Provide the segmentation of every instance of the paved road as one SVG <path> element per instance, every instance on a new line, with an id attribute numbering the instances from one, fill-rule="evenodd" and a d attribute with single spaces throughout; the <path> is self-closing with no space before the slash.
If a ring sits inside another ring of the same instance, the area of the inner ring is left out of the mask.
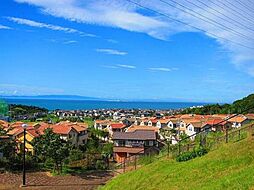
<path id="1" fill-rule="evenodd" d="M 69 189 L 74 190 L 89 190 L 96 189 L 99 185 L 103 185 L 104 184 L 110 179 L 113 177 L 113 174 L 109 172 L 100 172 L 96 171 L 98 172 L 91 172 L 77 175 L 57 176 L 52 177 L 47 174 L 49 173 L 43 172 L 39 172 L 27 173 L 27 184 L 29 186 L 23 189 L 42 189 L 65 190 Z M 20 173 L 16 174 L 12 173 L 3 173 L 5 174 L 0 174 L 0 189 L 20 189 L 19 187 L 22 182 L 22 174 Z"/>

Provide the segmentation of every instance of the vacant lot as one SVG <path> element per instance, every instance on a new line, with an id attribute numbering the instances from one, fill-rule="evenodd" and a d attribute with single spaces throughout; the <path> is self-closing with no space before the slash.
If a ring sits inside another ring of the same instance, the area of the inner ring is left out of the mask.
<path id="1" fill-rule="evenodd" d="M 28 187 L 24 188 L 27 189 L 63 189 L 70 189 L 74 190 L 83 189 L 88 190 L 95 189 L 100 185 L 102 185 L 111 178 L 113 177 L 113 174 L 109 172 L 100 171 L 95 171 L 97 172 L 89 172 L 82 174 L 77 175 L 73 174 L 74 175 L 60 176 L 51 176 L 46 172 L 39 172 L 27 173 L 27 183 Z M 0 174 L 0 189 L 19 189 L 19 187 L 22 182 L 22 174 L 20 173 L 3 173 L 5 174 Z"/>

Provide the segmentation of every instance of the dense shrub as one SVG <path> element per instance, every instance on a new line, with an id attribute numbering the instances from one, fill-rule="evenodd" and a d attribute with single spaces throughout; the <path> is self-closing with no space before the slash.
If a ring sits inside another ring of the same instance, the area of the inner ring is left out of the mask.
<path id="1" fill-rule="evenodd" d="M 176 157 L 176 161 L 180 162 L 185 161 L 187 161 L 197 157 L 200 157 L 208 153 L 208 149 L 203 147 L 198 147 L 200 148 L 194 149 L 195 150 L 189 152 L 185 152 L 181 154 Z"/>
<path id="2" fill-rule="evenodd" d="M 95 164 L 95 168 L 98 170 L 103 170 L 107 169 L 107 165 L 106 165 L 105 161 L 101 160 L 97 160 Z"/>

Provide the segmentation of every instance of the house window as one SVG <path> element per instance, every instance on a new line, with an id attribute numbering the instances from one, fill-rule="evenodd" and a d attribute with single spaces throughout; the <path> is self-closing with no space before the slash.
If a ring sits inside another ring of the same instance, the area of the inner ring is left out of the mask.
<path id="1" fill-rule="evenodd" d="M 190 125 L 189 127 L 189 131 L 193 131 L 193 129 Z"/>

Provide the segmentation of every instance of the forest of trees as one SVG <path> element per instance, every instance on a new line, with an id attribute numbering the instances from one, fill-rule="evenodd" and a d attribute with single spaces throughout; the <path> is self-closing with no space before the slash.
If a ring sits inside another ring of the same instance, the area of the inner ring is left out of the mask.
<path id="1" fill-rule="evenodd" d="M 184 112 L 181 113 L 186 114 L 234 114 L 240 113 L 244 114 L 249 113 L 254 113 L 254 94 L 252 94 L 240 100 L 238 100 L 234 102 L 231 104 L 212 104 L 206 105 L 202 107 L 192 108 L 188 108 L 182 111 Z"/>

